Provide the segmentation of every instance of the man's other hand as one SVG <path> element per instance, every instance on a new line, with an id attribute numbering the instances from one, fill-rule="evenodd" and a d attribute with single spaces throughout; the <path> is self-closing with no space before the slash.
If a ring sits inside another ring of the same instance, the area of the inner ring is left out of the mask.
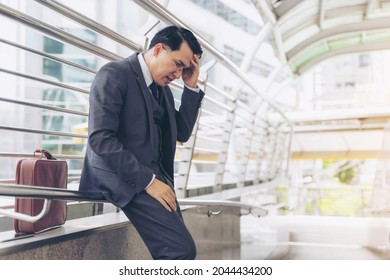
<path id="1" fill-rule="evenodd" d="M 164 208 L 171 212 L 177 210 L 176 201 L 176 196 L 172 189 L 167 185 L 156 178 L 155 178 L 151 185 L 146 189 L 146 192 L 162 204 Z"/>

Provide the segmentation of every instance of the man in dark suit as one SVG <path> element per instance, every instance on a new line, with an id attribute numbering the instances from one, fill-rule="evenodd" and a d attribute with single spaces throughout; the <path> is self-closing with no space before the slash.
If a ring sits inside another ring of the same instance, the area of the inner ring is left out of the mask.
<path id="1" fill-rule="evenodd" d="M 187 141 L 191 135 L 204 93 L 198 88 L 199 62 L 202 52 L 202 48 L 190 30 L 173 26 L 169 26 L 159 31 L 153 38 L 146 53 L 136 53 L 125 59 L 104 65 L 98 72 L 92 85 L 90 94 L 89 133 L 87 151 L 80 183 L 80 191 L 101 192 L 107 200 L 120 207 L 135 227 L 144 241 L 154 259 L 194 259 L 196 255 L 195 244 L 183 221 L 174 190 L 174 158 L 176 141 L 183 142 Z M 183 78 L 184 86 L 179 110 L 175 109 L 174 98 L 168 85 L 172 80 Z"/>

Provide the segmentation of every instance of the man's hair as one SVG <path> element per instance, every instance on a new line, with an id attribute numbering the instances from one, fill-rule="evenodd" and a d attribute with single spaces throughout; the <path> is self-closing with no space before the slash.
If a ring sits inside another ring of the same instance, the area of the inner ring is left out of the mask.
<path id="1" fill-rule="evenodd" d="M 168 46 L 173 52 L 179 49 L 183 41 L 186 41 L 194 54 L 201 56 L 203 51 L 199 43 L 191 31 L 187 29 L 181 27 L 173 26 L 168 26 L 158 31 L 152 39 L 150 44 L 149 49 L 153 48 L 156 44 L 161 43 Z"/>

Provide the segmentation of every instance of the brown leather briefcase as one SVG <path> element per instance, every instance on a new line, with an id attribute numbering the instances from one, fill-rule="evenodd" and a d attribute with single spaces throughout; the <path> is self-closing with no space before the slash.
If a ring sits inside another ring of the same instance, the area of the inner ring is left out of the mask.
<path id="1" fill-rule="evenodd" d="M 67 188 L 67 181 L 68 169 L 66 161 L 58 160 L 49 152 L 43 149 L 35 149 L 34 158 L 28 159 L 23 159 L 18 161 L 16 169 L 16 184 L 49 187 L 65 189 Z M 36 222 L 29 222 L 16 219 L 14 221 L 14 228 L 17 234 L 25 234 L 38 233 L 53 228 L 61 226 L 65 223 L 67 213 L 66 202 L 67 201 L 53 200 L 50 205 L 48 213 L 41 219 Z M 16 198 L 15 201 L 15 211 L 21 213 L 33 216 L 35 216 L 39 214 L 43 208 L 44 203 L 44 199 Z"/>

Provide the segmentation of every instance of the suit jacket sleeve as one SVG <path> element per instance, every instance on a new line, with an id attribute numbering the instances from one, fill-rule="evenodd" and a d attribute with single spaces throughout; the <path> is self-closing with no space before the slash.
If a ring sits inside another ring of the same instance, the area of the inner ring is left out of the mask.
<path id="1" fill-rule="evenodd" d="M 178 111 L 176 111 L 177 138 L 177 141 L 182 142 L 186 142 L 190 137 L 197 118 L 199 109 L 201 105 L 201 102 L 204 96 L 204 91 L 195 92 L 184 86 L 184 90 L 181 99 L 181 105 Z"/>
<path id="2" fill-rule="evenodd" d="M 153 176 L 153 172 L 151 168 L 140 163 L 131 151 L 126 150 L 118 138 L 118 131 L 121 111 L 126 97 L 127 84 L 130 73 L 128 64 L 120 62 L 110 62 L 101 68 L 97 74 L 91 88 L 90 99 L 89 132 L 89 145 L 92 150 L 103 159 L 114 172 L 117 172 L 120 177 L 132 187 L 136 188 L 136 192 L 142 191 L 150 182 Z"/>

